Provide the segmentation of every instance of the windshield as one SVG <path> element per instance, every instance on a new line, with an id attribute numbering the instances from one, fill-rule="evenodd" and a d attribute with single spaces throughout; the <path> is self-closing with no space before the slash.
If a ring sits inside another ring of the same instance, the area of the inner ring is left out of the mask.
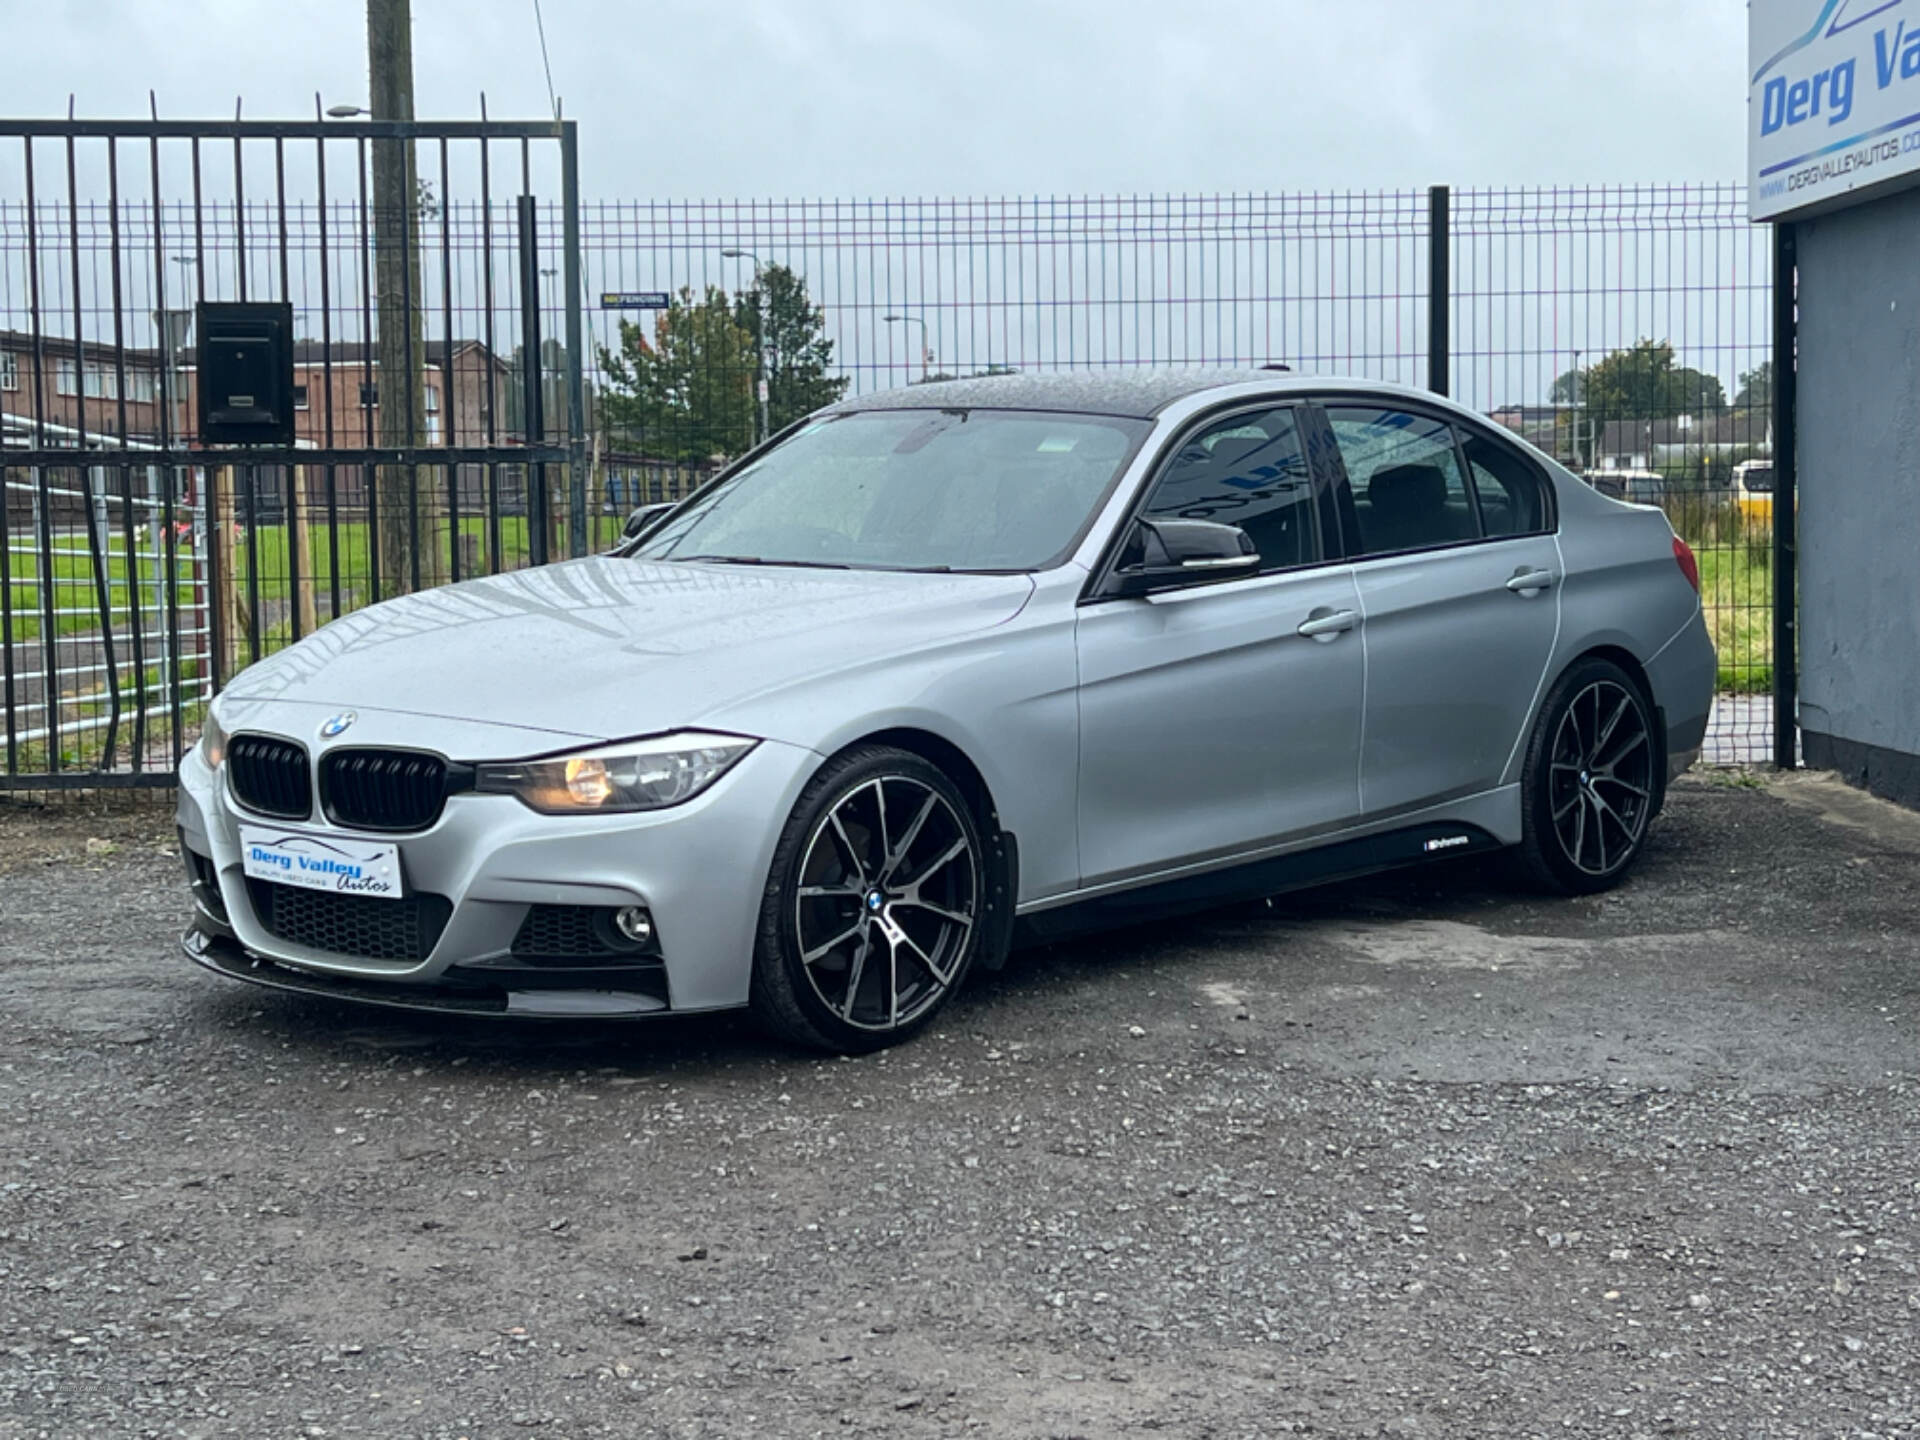
<path id="1" fill-rule="evenodd" d="M 974 409 L 967 411 L 903 410 L 856 412 L 814 421 L 692 503 L 632 552 L 637 558 L 878 568 L 1024 571 L 1042 568 L 1065 556 L 1149 428 L 1149 422 L 1087 415 Z"/>

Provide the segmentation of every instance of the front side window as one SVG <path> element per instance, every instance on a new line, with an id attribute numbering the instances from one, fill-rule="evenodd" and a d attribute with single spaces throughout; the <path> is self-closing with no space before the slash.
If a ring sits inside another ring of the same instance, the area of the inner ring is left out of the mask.
<path id="1" fill-rule="evenodd" d="M 1253 542 L 1263 573 L 1312 565 L 1321 560 L 1320 537 L 1312 478 L 1295 412 L 1282 408 L 1232 417 L 1202 429 L 1183 441 L 1155 486 L 1143 512 L 1146 518 L 1200 519 L 1239 526 Z"/>
<path id="2" fill-rule="evenodd" d="M 1149 428 L 1149 422 L 1092 415 L 973 409 L 859 411 L 812 421 L 690 504 L 631 554 L 651 560 L 807 565 L 871 569 L 1027 571 L 1057 563 L 1079 538 Z"/>
<path id="3" fill-rule="evenodd" d="M 1374 556 L 1451 545 L 1478 539 L 1481 532 L 1475 506 L 1460 466 L 1451 427 L 1443 421 L 1404 411 L 1378 407 L 1338 406 L 1326 410 L 1349 480 L 1359 532 L 1358 555 Z"/>

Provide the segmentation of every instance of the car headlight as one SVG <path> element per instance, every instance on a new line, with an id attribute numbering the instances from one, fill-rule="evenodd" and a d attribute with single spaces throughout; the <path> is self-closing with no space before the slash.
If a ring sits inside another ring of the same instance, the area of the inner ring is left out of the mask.
<path id="1" fill-rule="evenodd" d="M 229 736 L 210 708 L 207 713 L 199 743 L 202 759 L 212 769 L 217 769 L 224 762 Z"/>
<path id="2" fill-rule="evenodd" d="M 476 769 L 475 786 L 479 792 L 513 795 L 534 810 L 547 814 L 618 813 L 661 809 L 685 802 L 711 786 L 759 742 L 741 737 L 703 732 L 681 732 L 564 755 L 518 762 L 480 764 Z"/>

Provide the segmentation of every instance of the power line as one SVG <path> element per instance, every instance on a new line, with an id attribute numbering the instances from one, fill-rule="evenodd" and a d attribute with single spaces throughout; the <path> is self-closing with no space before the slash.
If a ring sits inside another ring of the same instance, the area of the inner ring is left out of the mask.
<path id="1" fill-rule="evenodd" d="M 560 108 L 555 95 L 541 9 L 540 0 L 532 0 L 550 103 L 556 121 L 560 120 Z"/>

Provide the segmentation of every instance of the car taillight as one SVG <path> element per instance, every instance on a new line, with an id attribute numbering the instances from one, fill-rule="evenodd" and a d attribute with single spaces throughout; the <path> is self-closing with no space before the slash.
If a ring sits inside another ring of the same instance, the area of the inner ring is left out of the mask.
<path id="1" fill-rule="evenodd" d="M 1673 551 L 1674 557 L 1685 578 L 1697 594 L 1701 588 L 1700 574 L 1696 557 L 1690 547 L 1676 536 L 1673 540 Z"/>

